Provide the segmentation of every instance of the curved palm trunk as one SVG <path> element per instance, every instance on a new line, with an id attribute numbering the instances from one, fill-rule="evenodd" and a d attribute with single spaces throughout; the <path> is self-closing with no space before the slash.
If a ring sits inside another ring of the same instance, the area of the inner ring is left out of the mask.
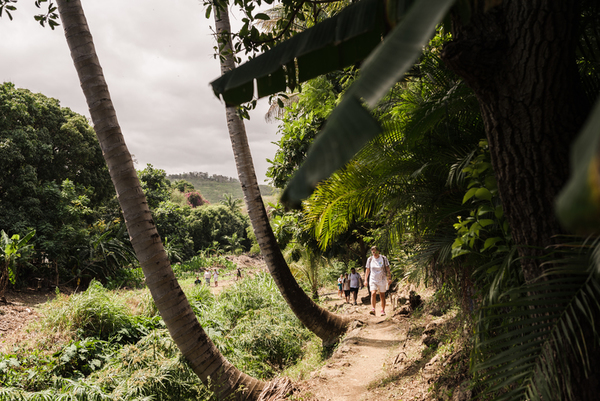
<path id="1" fill-rule="evenodd" d="M 236 107 L 226 106 L 226 113 L 227 123 L 239 177 L 251 222 L 264 259 L 273 278 L 283 296 L 292 310 L 305 326 L 323 340 L 324 345 L 330 345 L 336 342 L 345 331 L 351 320 L 332 313 L 319 306 L 302 290 L 293 276 L 283 256 L 272 231 L 262 199 L 256 177 L 250 150 L 243 121 L 238 115 Z M 217 4 L 213 4 L 215 12 L 215 28 L 219 39 L 221 70 L 222 74 L 236 67 L 231 49 L 229 16 L 227 9 L 220 8 Z"/>
<path id="2" fill-rule="evenodd" d="M 146 283 L 173 339 L 195 372 L 205 384 L 211 378 L 211 385 L 221 399 L 244 387 L 245 391 L 237 393 L 237 399 L 256 399 L 265 384 L 240 372 L 223 357 L 201 327 L 175 277 L 155 226 L 130 155 L 125 143 L 99 62 L 81 4 L 79 0 L 56 0 L 65 34 L 103 153 L 122 209 L 131 241 L 146 278 Z"/>

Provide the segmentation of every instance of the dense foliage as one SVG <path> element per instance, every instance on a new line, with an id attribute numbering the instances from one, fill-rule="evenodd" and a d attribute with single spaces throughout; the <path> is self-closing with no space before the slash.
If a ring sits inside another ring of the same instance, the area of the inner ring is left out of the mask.
<path id="1" fill-rule="evenodd" d="M 123 243 L 126 239 L 118 236 L 120 214 L 114 202 L 114 191 L 95 133 L 85 118 L 60 105 L 58 101 L 23 89 L 16 89 L 12 83 L 5 83 L 0 86 L 0 166 L 3 172 L 0 183 L 0 228 L 10 235 L 24 235 L 33 229 L 37 233 L 33 240 L 35 252 L 31 254 L 27 264 L 23 264 L 18 282 L 22 282 L 22 277 L 37 277 L 48 280 L 56 275 L 68 278 L 105 277 L 105 269 L 98 269 L 97 264 L 102 260 L 105 268 L 110 268 L 105 262 L 108 255 L 100 253 L 98 247 L 105 237 L 100 238 L 108 230 L 114 231 L 112 237 Z"/>
<path id="2" fill-rule="evenodd" d="M 148 294 L 110 292 L 94 281 L 86 291 L 69 296 L 60 295 L 47 306 L 48 316 L 41 329 L 61 332 L 69 340 L 59 345 L 47 344 L 39 352 L 31 353 L 25 348 L 18 348 L 0 356 L 0 399 L 55 399 L 60 396 L 67 396 L 74 400 L 104 399 L 133 400 L 151 396 L 166 400 L 195 399 L 213 399 L 214 395 L 203 385 L 188 365 L 171 339 Z M 264 274 L 241 280 L 216 298 L 205 285 L 195 285 L 178 273 L 197 316 L 220 351 L 242 371 L 267 380 L 297 361 L 303 354 L 303 345 L 312 337 L 290 311 L 270 277 Z M 226 270 L 233 271 L 235 265 Z M 127 305 L 137 305 L 134 309 Z"/>
<path id="3" fill-rule="evenodd" d="M 0 166 L 5 173 L 0 180 L 0 227 L 9 239 L 16 235 L 23 237 L 34 231 L 34 236 L 28 239 L 31 250 L 18 259 L 4 252 L 0 257 L 0 295 L 7 285 L 14 286 L 85 285 L 95 278 L 111 285 L 121 285 L 132 281 L 130 267 L 137 265 L 109 175 L 95 133 L 85 118 L 60 105 L 58 101 L 6 83 L 0 86 Z M 172 262 L 185 261 L 208 249 L 231 249 L 238 252 L 249 250 L 252 245 L 247 234 L 248 222 L 235 200 L 230 199 L 230 204 L 207 206 L 208 202 L 189 182 L 182 180 L 171 183 L 164 171 L 149 165 L 138 173 L 157 227 Z M 10 245 L 4 240 L 3 250 Z"/>

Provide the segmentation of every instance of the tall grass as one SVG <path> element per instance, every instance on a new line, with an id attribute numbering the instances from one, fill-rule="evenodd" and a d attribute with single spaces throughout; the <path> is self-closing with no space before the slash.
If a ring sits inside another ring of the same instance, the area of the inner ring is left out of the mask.
<path id="1" fill-rule="evenodd" d="M 76 333 L 79 338 L 94 337 L 101 339 L 105 339 L 132 323 L 132 318 L 122 298 L 107 290 L 97 281 L 92 281 L 86 291 L 69 296 L 60 295 L 47 305 L 45 325 L 64 331 Z"/>
<path id="2" fill-rule="evenodd" d="M 246 373 L 258 378 L 267 379 L 271 378 L 286 367 L 294 363 L 302 356 L 304 343 L 310 338 L 311 334 L 300 322 L 286 304 L 270 275 L 261 273 L 241 281 L 230 287 L 216 300 L 212 306 L 199 316 L 200 322 L 220 350 L 233 364 Z"/>
<path id="3" fill-rule="evenodd" d="M 119 401 L 142 400 L 215 400 L 214 394 L 207 389 L 188 366 L 166 330 L 149 295 L 138 291 L 116 292 L 105 290 L 99 283 L 93 282 L 87 291 L 69 296 L 60 295 L 49 305 L 44 325 L 49 329 L 59 328 L 71 334 L 73 340 L 51 355 L 39 355 L 27 358 L 27 353 L 0 355 L 0 400 L 104 400 Z M 306 340 L 314 337 L 296 318 L 288 307 L 269 275 L 260 274 L 240 281 L 225 290 L 216 298 L 205 285 L 186 287 L 186 294 L 201 323 L 213 341 L 225 356 L 242 371 L 259 378 L 269 379 L 293 365 L 304 353 Z"/>

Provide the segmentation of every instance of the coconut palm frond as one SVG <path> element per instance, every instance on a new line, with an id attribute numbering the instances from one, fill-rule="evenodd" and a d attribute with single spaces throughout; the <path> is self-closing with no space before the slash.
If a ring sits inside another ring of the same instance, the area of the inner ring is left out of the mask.
<path id="1" fill-rule="evenodd" d="M 561 259 L 550 261 L 554 267 L 547 269 L 540 282 L 527 284 L 507 292 L 501 297 L 502 301 L 483 309 L 478 325 L 478 334 L 475 353 L 484 357 L 474 366 L 474 372 L 481 377 L 480 383 L 486 387 L 485 393 L 505 392 L 498 396 L 498 400 L 528 399 L 533 400 L 562 400 L 573 399 L 571 386 L 573 361 L 577 363 L 586 375 L 590 373 L 590 363 L 588 351 L 598 339 L 597 320 L 600 315 L 600 289 L 598 256 L 600 247 L 596 243 L 587 254 L 560 253 Z"/>

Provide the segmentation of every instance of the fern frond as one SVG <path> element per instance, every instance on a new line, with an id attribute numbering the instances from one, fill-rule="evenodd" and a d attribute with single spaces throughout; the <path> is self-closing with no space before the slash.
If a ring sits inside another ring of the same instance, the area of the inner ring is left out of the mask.
<path id="1" fill-rule="evenodd" d="M 478 339 L 475 349 L 480 355 L 487 356 L 475 365 L 474 372 L 482 376 L 481 384 L 486 386 L 486 393 L 505 392 L 496 399 L 501 400 L 557 400 L 574 399 L 571 386 L 572 364 L 577 362 L 588 375 L 590 369 L 589 350 L 592 343 L 598 341 L 596 323 L 600 313 L 600 288 L 597 264 L 593 259 L 597 251 L 597 245 L 595 251 L 586 255 L 570 255 L 550 262 L 554 267 L 547 269 L 540 282 L 530 283 L 507 292 L 501 297 L 504 301 L 485 308 L 478 323 Z"/>

